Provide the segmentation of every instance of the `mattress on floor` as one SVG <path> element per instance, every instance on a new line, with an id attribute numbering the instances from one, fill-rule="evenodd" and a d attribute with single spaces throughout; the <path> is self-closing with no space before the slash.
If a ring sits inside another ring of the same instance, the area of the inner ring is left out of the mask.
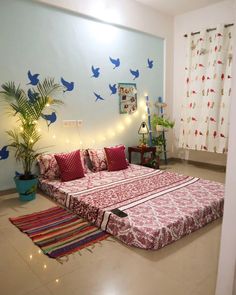
<path id="1" fill-rule="evenodd" d="M 223 215 L 223 211 L 224 185 L 216 182 L 178 174 L 171 172 L 153 169 L 137 165 L 130 165 L 127 169 L 114 172 L 102 171 L 94 173 L 90 172 L 83 178 L 68 182 L 60 182 L 60 180 L 52 180 L 40 179 L 40 188 L 55 201 L 105 230 L 123 242 L 129 245 L 147 249 L 158 249 L 177 240 L 186 235 L 200 228 Z M 128 216 L 123 218 L 119 217 L 110 211 L 116 207 L 128 214 Z"/>

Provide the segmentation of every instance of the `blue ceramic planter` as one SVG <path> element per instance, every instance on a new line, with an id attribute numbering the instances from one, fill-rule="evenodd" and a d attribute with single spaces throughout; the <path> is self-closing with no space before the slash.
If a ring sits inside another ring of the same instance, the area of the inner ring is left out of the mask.
<path id="1" fill-rule="evenodd" d="M 29 201 L 35 199 L 36 195 L 36 194 L 38 179 L 37 177 L 33 179 L 27 180 L 21 180 L 17 175 L 14 179 L 16 186 L 17 192 L 19 193 L 19 197 L 21 201 Z"/>

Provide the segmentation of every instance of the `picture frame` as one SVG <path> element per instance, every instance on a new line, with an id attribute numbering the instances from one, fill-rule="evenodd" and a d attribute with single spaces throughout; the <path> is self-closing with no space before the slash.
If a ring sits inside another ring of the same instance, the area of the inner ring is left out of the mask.
<path id="1" fill-rule="evenodd" d="M 136 83 L 118 83 L 119 104 L 119 106 L 120 114 L 130 114 L 134 113 L 137 109 L 137 90 Z"/>

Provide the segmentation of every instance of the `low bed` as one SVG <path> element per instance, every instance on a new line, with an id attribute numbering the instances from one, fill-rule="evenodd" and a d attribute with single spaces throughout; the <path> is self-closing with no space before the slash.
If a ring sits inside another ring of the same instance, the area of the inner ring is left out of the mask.
<path id="1" fill-rule="evenodd" d="M 202 227 L 223 215 L 224 186 L 219 183 L 188 176 L 181 175 L 171 172 L 153 169 L 137 165 L 130 164 L 127 169 L 111 172 L 106 170 L 97 172 L 89 172 L 82 178 L 66 182 L 62 182 L 59 180 L 40 179 L 39 183 L 41 189 L 55 201 L 71 210 L 87 220 L 93 223 L 128 245 L 146 249 L 159 249 Z M 117 216 L 110 210 L 118 208 L 129 215 L 123 218 Z"/>

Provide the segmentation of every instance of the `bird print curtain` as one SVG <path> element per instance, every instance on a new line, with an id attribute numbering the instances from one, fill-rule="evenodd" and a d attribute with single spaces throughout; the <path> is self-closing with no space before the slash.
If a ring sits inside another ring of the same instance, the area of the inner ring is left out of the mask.
<path id="1" fill-rule="evenodd" d="M 181 120 L 181 124 L 179 142 L 179 147 L 189 149 L 221 153 L 227 153 L 229 116 L 231 90 L 232 70 L 232 31 L 232 26 L 225 27 L 224 25 L 220 25 L 214 30 L 203 30 L 198 34 L 192 35 L 188 33 L 187 48 L 187 61 L 185 69 L 185 94 L 182 103 Z"/>

